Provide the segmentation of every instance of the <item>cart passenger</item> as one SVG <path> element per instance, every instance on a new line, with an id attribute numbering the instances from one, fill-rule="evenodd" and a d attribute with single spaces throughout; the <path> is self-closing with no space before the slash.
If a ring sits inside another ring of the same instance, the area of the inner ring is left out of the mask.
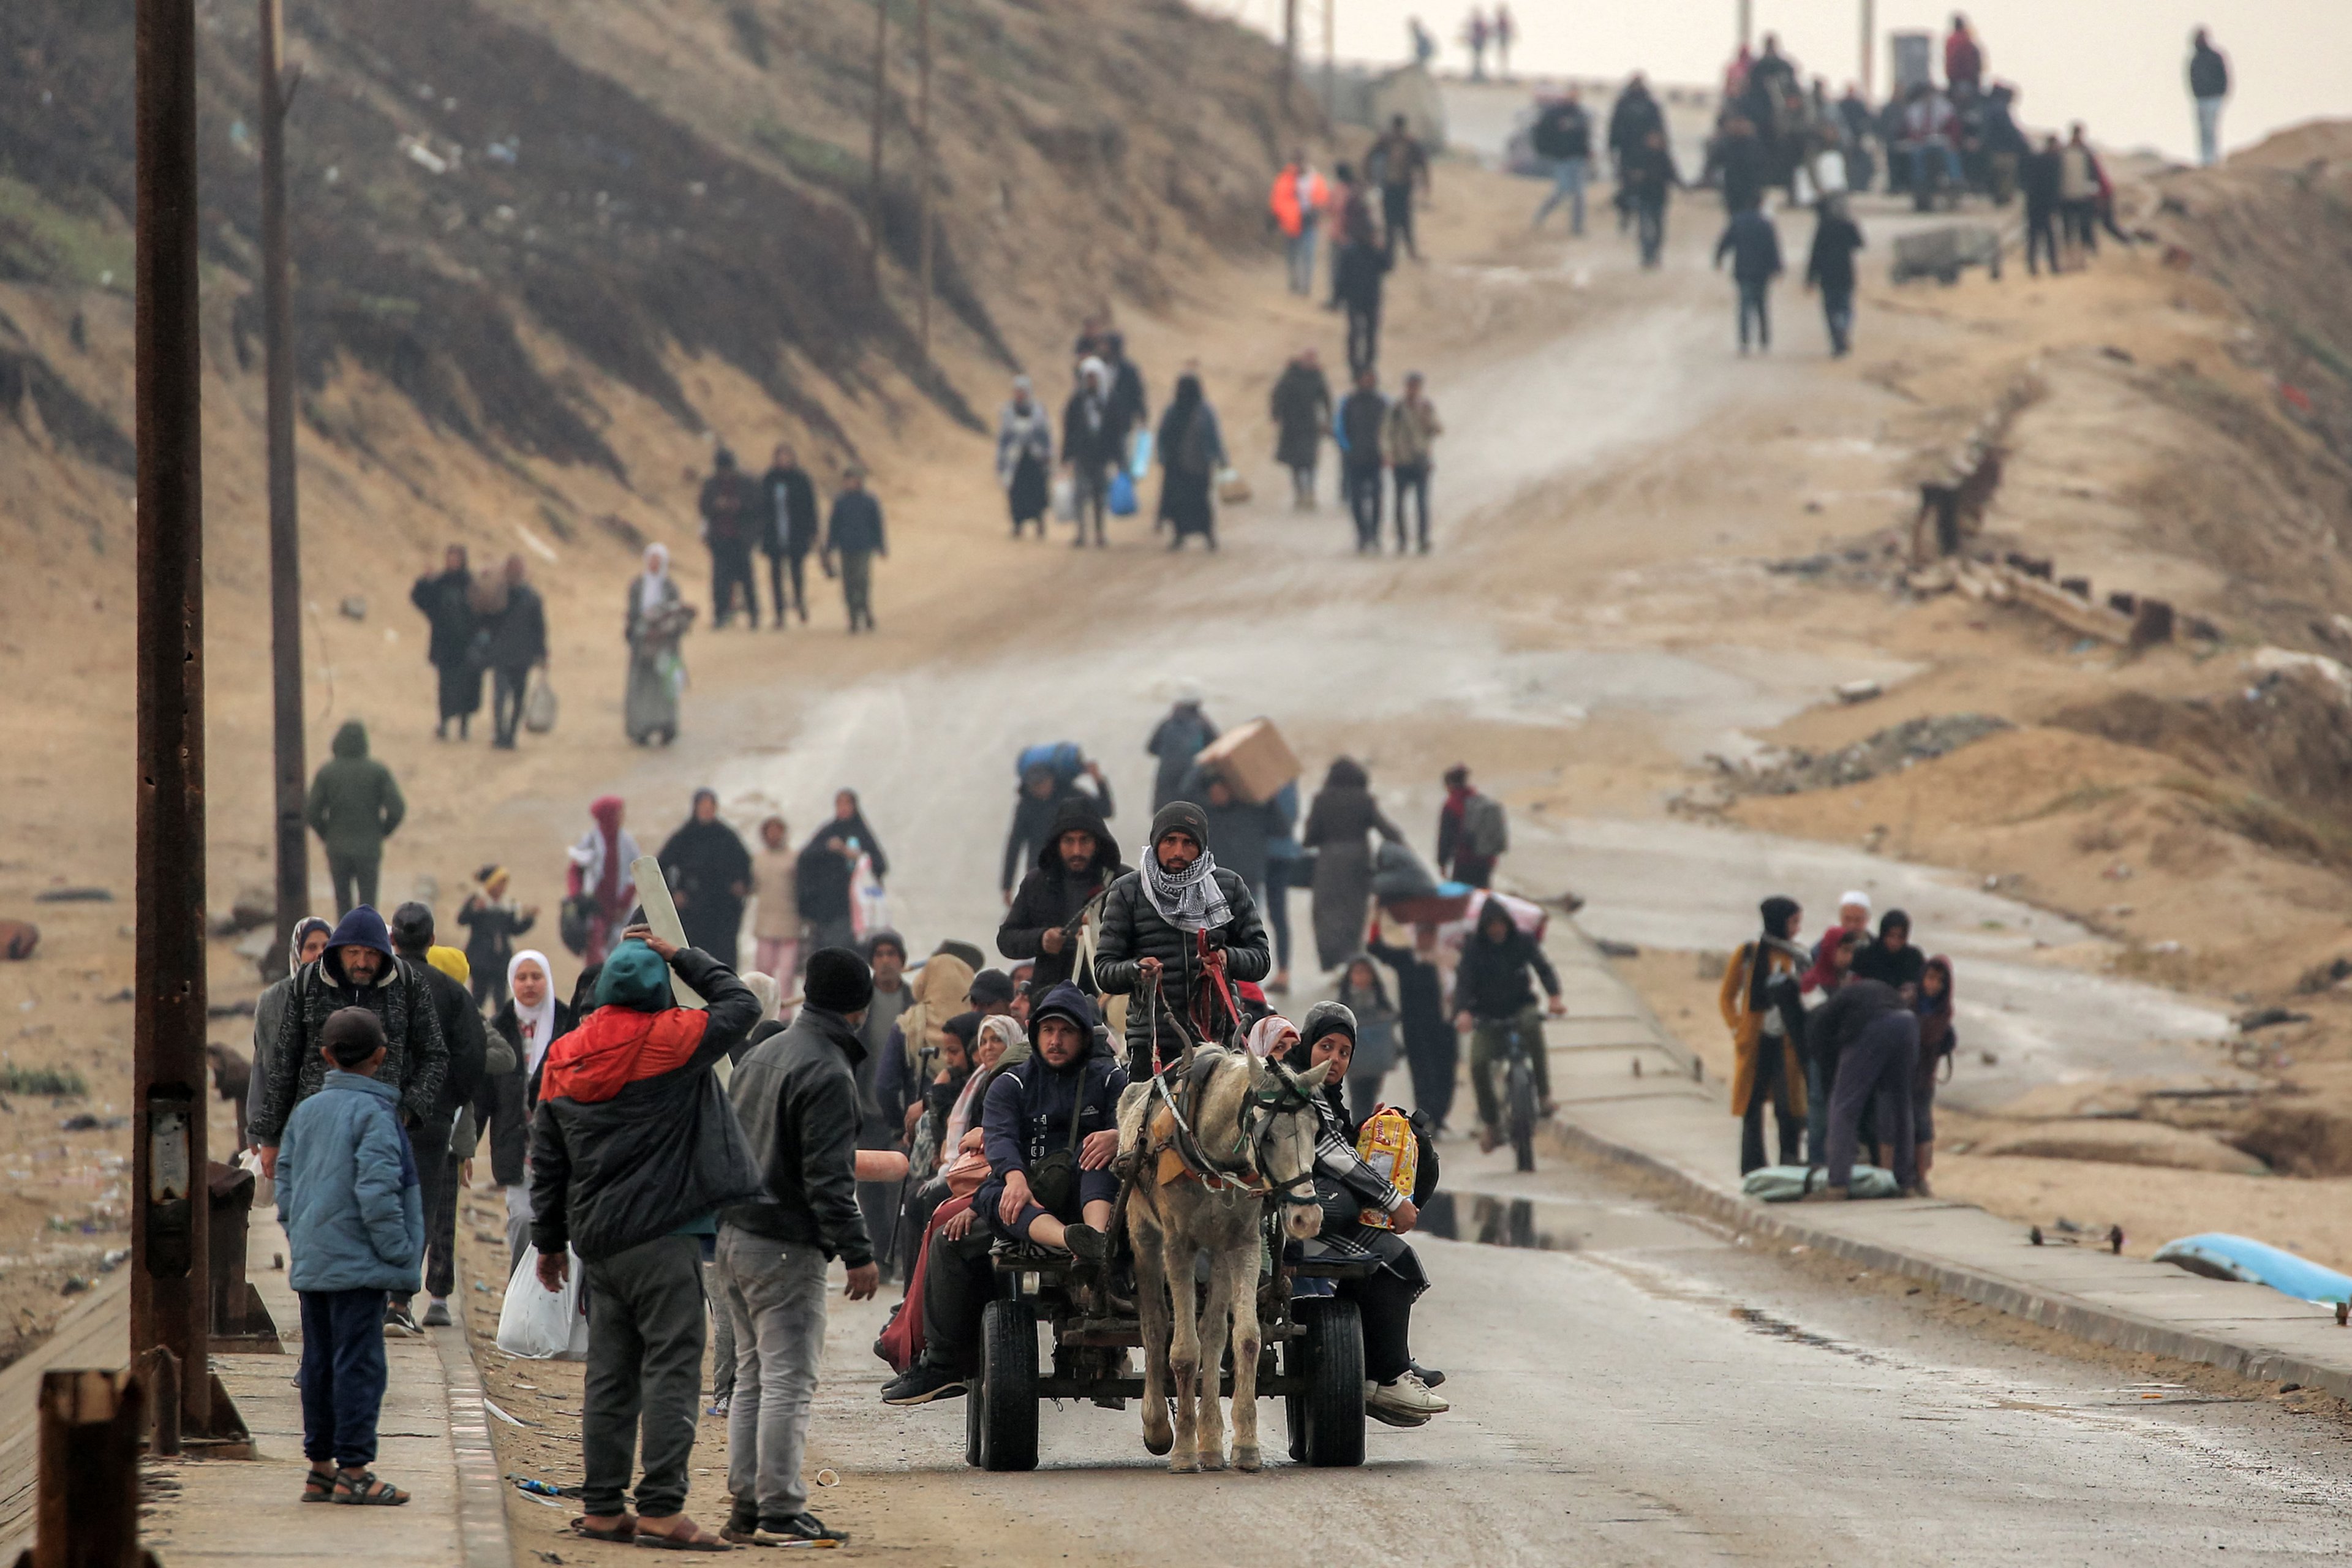
<path id="1" fill-rule="evenodd" d="M 1066 983 L 1052 987 L 1031 1013 L 1029 1058 L 1000 1066 L 987 1089 L 981 1122 L 991 1171 L 967 1214 L 946 1222 L 929 1247 L 921 1306 L 925 1347 L 920 1359 L 883 1388 L 884 1402 L 907 1406 L 965 1393 L 968 1371 L 976 1362 L 983 1308 L 993 1294 L 992 1249 L 998 1240 L 1021 1240 L 1100 1265 L 1108 1254 L 1108 1227 L 1118 1184 L 1110 1166 L 1118 1148 L 1117 1104 L 1128 1080 L 1098 1031 L 1096 1005 L 1082 991 Z"/>
<path id="2" fill-rule="evenodd" d="M 1357 1024 L 1350 1008 L 1328 1001 L 1310 1010 L 1288 1064 L 1301 1073 L 1328 1061 L 1330 1068 L 1314 1102 L 1320 1122 L 1315 1169 L 1316 1191 L 1323 1215 L 1318 1236 L 1304 1244 L 1311 1259 L 1371 1259 L 1379 1266 L 1366 1278 L 1336 1281 L 1336 1294 L 1355 1302 L 1361 1319 L 1368 1415 L 1392 1426 L 1419 1426 L 1451 1405 L 1429 1386 L 1444 1375 L 1420 1368 L 1409 1354 L 1411 1308 L 1429 1283 L 1417 1257 L 1403 1237 L 1418 1222 L 1418 1205 L 1358 1157 L 1360 1121 L 1349 1115 L 1343 1088 L 1355 1049 Z M 1437 1175 L 1435 1151 L 1416 1124 L 1420 1150 L 1416 1190 L 1424 1195 L 1434 1190 Z M 1387 1228 L 1363 1223 L 1366 1211 L 1377 1211 L 1388 1219 Z"/>

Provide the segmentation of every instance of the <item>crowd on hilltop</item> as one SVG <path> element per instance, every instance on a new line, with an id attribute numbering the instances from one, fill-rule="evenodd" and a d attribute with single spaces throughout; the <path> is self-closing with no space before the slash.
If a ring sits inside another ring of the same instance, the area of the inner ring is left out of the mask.
<path id="1" fill-rule="evenodd" d="M 1888 909 L 1872 929 L 1873 902 L 1865 891 L 1849 890 L 1840 899 L 1838 921 L 1810 945 L 1803 941 L 1801 906 L 1784 896 L 1763 900 L 1760 933 L 1732 954 L 1722 979 L 1718 1004 L 1736 1047 L 1731 1111 L 1742 1119 L 1740 1165 L 1744 1176 L 1768 1165 L 1765 1124 L 1768 1108 L 1775 1120 L 1777 1163 L 1804 1173 L 1807 1200 L 1842 1200 L 1852 1194 L 1858 1157 L 1872 1152 L 1903 1195 L 1927 1194 L 1935 1137 L 1933 1106 L 1939 1068 L 1948 1077 L 1958 1042 L 1954 1025 L 1954 970 L 1948 958 L 1925 955 L 1906 911 Z"/>

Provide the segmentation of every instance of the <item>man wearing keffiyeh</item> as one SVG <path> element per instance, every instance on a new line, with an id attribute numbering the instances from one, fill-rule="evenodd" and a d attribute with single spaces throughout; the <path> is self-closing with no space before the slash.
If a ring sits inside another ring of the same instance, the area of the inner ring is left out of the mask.
<path id="1" fill-rule="evenodd" d="M 1222 1042 L 1239 1027 L 1226 999 L 1226 987 L 1264 978 L 1272 970 L 1268 938 L 1249 889 L 1239 876 L 1214 864 L 1205 815 L 1192 803 L 1175 800 L 1158 812 L 1138 868 L 1115 882 L 1105 898 L 1095 966 L 1096 982 L 1107 994 L 1129 994 L 1126 1029 L 1129 1077 L 1139 1079 L 1151 1072 L 1155 1027 L 1163 1068 L 1181 1056 L 1189 1038 Z"/>

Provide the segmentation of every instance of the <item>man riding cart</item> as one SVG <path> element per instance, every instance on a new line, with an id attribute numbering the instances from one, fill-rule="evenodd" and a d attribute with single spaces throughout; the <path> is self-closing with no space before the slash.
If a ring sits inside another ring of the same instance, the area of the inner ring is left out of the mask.
<path id="1" fill-rule="evenodd" d="M 1096 983 L 1105 994 L 1129 996 L 1125 1030 L 1129 1078 L 1140 1080 L 1183 1057 L 1187 1040 L 1225 1041 L 1238 1032 L 1233 985 L 1263 980 L 1273 968 L 1268 938 L 1251 892 L 1240 876 L 1215 865 L 1204 812 L 1190 802 L 1175 801 L 1156 814 L 1142 865 L 1114 882 L 1104 902 L 1095 964 Z"/>

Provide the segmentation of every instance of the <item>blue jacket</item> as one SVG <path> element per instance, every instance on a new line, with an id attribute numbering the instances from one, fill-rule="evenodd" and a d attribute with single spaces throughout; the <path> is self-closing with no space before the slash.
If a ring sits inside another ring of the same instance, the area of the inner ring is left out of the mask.
<path id="1" fill-rule="evenodd" d="M 400 1091 L 392 1085 L 356 1074 L 330 1070 L 320 1090 L 297 1105 L 281 1135 L 276 1177 L 278 1205 L 291 1252 L 289 1283 L 296 1291 L 415 1289 L 425 1241 L 417 1166 L 398 1119 Z"/>

